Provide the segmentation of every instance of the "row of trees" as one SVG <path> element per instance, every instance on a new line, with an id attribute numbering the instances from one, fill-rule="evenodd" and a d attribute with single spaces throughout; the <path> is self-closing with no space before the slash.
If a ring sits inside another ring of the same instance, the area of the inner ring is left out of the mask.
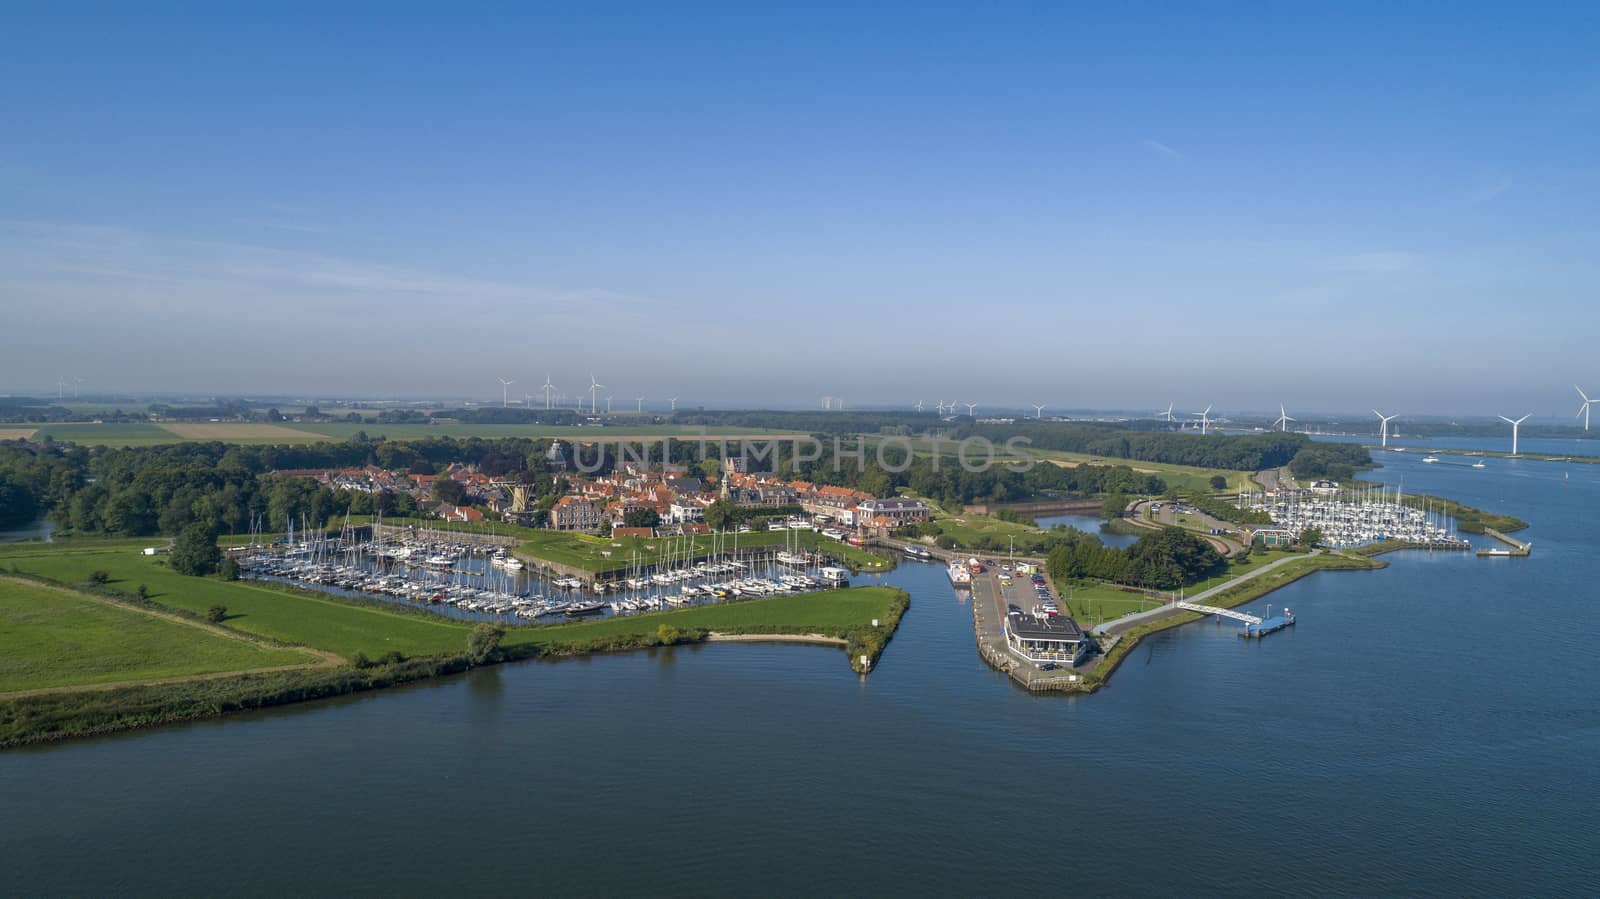
<path id="1" fill-rule="evenodd" d="M 1233 470 L 1252 471 L 1286 465 L 1312 441 L 1303 434 L 1275 432 L 1246 435 L 1201 435 L 1181 432 L 1140 430 L 1109 423 L 1023 421 L 1005 425 L 976 425 L 963 429 L 962 435 L 978 435 L 1000 443 L 1014 435 L 1029 438 L 1031 447 L 1124 459 Z"/>

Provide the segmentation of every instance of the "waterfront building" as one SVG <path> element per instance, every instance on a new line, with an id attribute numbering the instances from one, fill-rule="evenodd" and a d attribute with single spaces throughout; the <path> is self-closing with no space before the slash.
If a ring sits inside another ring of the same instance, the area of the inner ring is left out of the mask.
<path id="1" fill-rule="evenodd" d="M 930 513 L 929 507 L 922 499 L 896 498 L 874 499 L 864 500 L 857 505 L 855 512 L 856 522 L 869 522 L 876 526 L 882 523 L 892 528 L 908 523 L 926 521 Z"/>
<path id="2" fill-rule="evenodd" d="M 1014 653 L 1032 662 L 1051 662 L 1070 665 L 1077 665 L 1090 649 L 1090 640 L 1070 617 L 1064 615 L 1041 617 L 1015 612 L 1007 618 L 1006 635 L 1008 645 Z"/>

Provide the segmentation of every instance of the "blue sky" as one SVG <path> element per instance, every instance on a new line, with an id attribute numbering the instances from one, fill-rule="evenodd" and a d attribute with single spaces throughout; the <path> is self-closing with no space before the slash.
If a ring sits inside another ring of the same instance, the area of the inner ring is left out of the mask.
<path id="1" fill-rule="evenodd" d="M 576 385 L 592 370 L 620 396 L 679 394 L 696 404 L 807 403 L 826 393 L 866 404 L 956 398 L 989 404 L 1118 407 L 1365 409 L 1495 413 L 1504 407 L 1567 415 L 1572 382 L 1600 384 L 1591 348 L 1600 271 L 1600 15 L 1593 7 L 1452 5 L 1397 14 L 1378 6 L 1284 12 L 1270 6 L 1067 8 L 1056 4 L 939 11 L 920 5 L 775 11 L 757 6 L 347 7 L 331 16 L 310 5 L 247 22 L 207 8 L 38 5 L 0 11 L 0 289 L 8 319 L 0 390 L 42 390 L 65 373 L 101 388 L 492 396 L 499 376 Z"/>

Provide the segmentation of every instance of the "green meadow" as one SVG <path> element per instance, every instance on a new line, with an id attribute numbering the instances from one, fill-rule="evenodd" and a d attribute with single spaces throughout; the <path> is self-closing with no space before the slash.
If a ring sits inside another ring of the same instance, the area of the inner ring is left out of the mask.
<path id="1" fill-rule="evenodd" d="M 201 675 L 296 665 L 317 661 L 315 657 L 302 651 L 269 647 L 192 624 L 170 620 L 144 611 L 28 581 L 0 577 L 0 693 L 15 691 Z"/>

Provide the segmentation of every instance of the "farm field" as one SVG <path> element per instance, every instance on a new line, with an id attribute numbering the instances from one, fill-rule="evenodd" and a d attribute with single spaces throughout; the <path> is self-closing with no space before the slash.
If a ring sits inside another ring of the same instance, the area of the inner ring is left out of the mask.
<path id="1" fill-rule="evenodd" d="M 689 441 L 759 437 L 775 439 L 792 438 L 799 434 L 750 428 L 724 427 L 708 430 L 675 425 L 619 425 L 603 427 L 479 424 L 448 422 L 436 424 L 386 424 L 370 421 L 308 424 L 232 422 L 86 422 L 54 423 L 15 429 L 28 432 L 3 439 L 32 436 L 89 445 L 140 446 L 195 441 L 216 441 L 247 444 L 297 444 L 347 440 L 360 433 L 397 440 L 411 440 L 432 437 L 523 437 L 527 438 L 558 437 L 582 442 L 603 441 L 652 441 L 668 437 Z"/>
<path id="2" fill-rule="evenodd" d="M 248 440 L 253 442 L 270 440 L 274 442 L 291 443 L 307 442 L 309 437 L 317 436 L 308 430 L 268 423 L 220 422 L 194 423 L 163 422 L 158 425 L 184 441 L 216 441 L 235 442 Z"/>
<path id="3" fill-rule="evenodd" d="M 32 437 L 36 429 L 31 427 L 26 428 L 12 427 L 0 427 L 0 440 L 10 440 L 27 439 Z"/>
<path id="4" fill-rule="evenodd" d="M 68 441 L 85 445 L 140 446 L 178 442 L 180 438 L 155 424 L 144 422 L 74 422 L 70 423 L 52 423 L 39 426 L 34 439 L 42 439 L 47 436 L 57 441 Z"/>
<path id="5" fill-rule="evenodd" d="M 262 669 L 316 662 L 316 657 L 298 650 L 267 647 L 194 624 L 175 621 L 134 608 L 38 583 L 0 577 L 0 693 Z"/>

